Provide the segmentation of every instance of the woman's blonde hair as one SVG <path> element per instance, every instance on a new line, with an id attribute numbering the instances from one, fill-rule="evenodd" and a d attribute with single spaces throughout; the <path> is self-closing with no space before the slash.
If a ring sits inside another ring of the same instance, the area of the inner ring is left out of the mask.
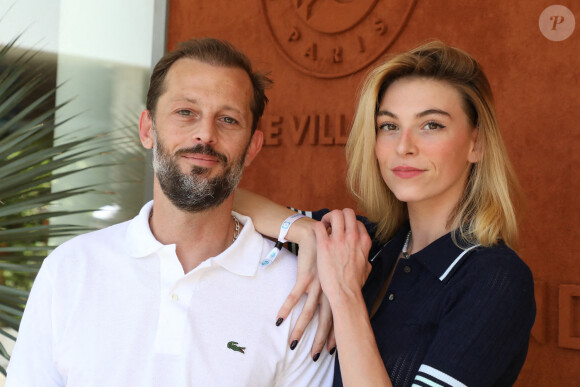
<path id="1" fill-rule="evenodd" d="M 448 220 L 448 226 L 460 234 L 453 237 L 457 244 L 457 236 L 469 244 L 495 245 L 500 239 L 514 249 L 517 241 L 517 225 L 513 201 L 515 195 L 519 195 L 519 188 L 498 127 L 490 85 L 478 62 L 463 51 L 435 41 L 398 55 L 379 65 L 370 72 L 363 84 L 351 131 L 346 148 L 348 169 L 347 183 L 369 219 L 377 224 L 376 239 L 383 242 L 391 238 L 408 216 L 406 204 L 398 200 L 386 185 L 381 175 L 375 152 L 376 134 L 376 115 L 383 94 L 395 80 L 406 77 L 422 77 L 447 82 L 459 92 L 463 101 L 463 109 L 474 128 L 479 130 L 477 141 L 482 153 L 481 160 L 472 165 L 464 194 Z"/>

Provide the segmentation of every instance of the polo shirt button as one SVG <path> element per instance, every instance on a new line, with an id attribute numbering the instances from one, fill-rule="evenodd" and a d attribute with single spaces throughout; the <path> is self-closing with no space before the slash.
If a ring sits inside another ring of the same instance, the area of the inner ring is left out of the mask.
<path id="1" fill-rule="evenodd" d="M 391 302 L 392 301 L 395 299 L 395 296 L 392 292 L 391 294 L 389 294 L 388 298 Z"/>
<path id="2" fill-rule="evenodd" d="M 172 301 L 178 301 L 179 299 L 178 295 L 174 293 L 172 293 L 171 296 Z"/>
<path id="3" fill-rule="evenodd" d="M 406 273 L 410 273 L 412 271 L 411 267 L 407 265 L 407 266 L 404 267 L 404 272 Z"/>

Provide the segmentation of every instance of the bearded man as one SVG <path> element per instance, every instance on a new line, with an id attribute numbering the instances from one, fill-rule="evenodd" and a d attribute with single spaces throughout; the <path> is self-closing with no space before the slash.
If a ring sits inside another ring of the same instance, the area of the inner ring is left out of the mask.
<path id="1" fill-rule="evenodd" d="M 286 321 L 274 323 L 277 310 L 294 284 L 296 261 L 287 251 L 281 251 L 274 262 L 267 258 L 275 245 L 255 231 L 251 219 L 232 212 L 233 193 L 245 169 L 261 150 L 263 134 L 256 128 L 267 101 L 264 90 L 272 82 L 264 75 L 254 72 L 248 59 L 228 43 L 212 39 L 198 39 L 185 42 L 161 59 L 152 73 L 146 108 L 141 114 L 139 132 L 142 145 L 154 152 L 154 200 L 146 204 L 133 220 L 75 238 L 58 247 L 44 262 L 35 282 L 26 308 L 8 372 L 7 386 L 172 386 L 318 386 L 332 384 L 333 357 L 327 353 L 312 357 L 310 351 L 316 328 L 316 320 L 309 325 L 299 343 L 287 344 L 301 308 L 294 310 Z"/>

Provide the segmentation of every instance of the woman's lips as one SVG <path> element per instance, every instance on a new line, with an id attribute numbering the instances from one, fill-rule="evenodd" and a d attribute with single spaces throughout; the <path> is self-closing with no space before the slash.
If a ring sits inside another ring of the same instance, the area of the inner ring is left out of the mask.
<path id="1" fill-rule="evenodd" d="M 425 171 L 424 170 L 412 167 L 404 166 L 399 166 L 391 170 L 398 177 L 406 179 L 415 177 L 423 173 Z"/>

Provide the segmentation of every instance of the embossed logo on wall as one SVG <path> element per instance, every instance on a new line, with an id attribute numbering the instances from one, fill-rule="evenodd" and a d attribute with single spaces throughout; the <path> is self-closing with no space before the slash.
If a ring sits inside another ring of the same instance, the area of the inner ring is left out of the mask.
<path id="1" fill-rule="evenodd" d="M 279 51 L 292 65 L 301 71 L 312 76 L 324 78 L 336 78 L 346 76 L 366 67 L 378 58 L 396 39 L 403 29 L 415 5 L 416 0 L 261 0 L 269 29 Z"/>

